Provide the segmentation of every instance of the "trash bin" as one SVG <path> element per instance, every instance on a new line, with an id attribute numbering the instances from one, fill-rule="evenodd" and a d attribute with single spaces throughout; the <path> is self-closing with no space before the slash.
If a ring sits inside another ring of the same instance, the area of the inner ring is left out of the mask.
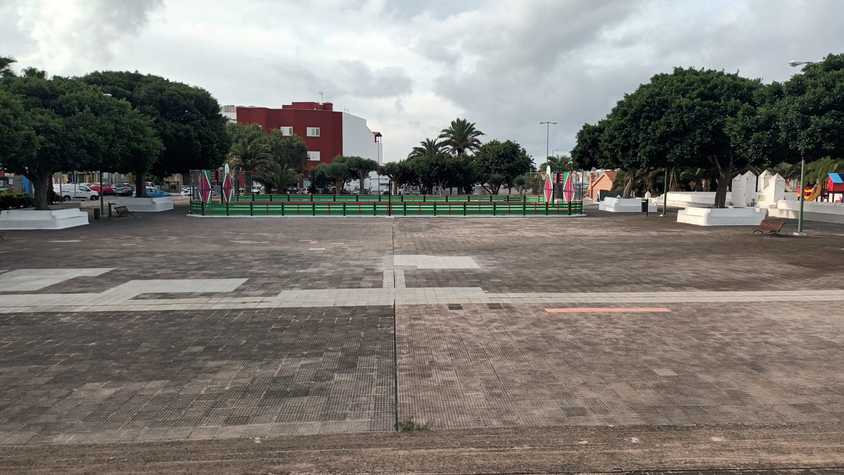
<path id="1" fill-rule="evenodd" d="M 641 202 L 641 211 L 646 214 L 648 214 L 649 210 L 649 202 L 647 199 L 643 199 Z"/>
<path id="2" fill-rule="evenodd" d="M 99 220 L 101 216 L 100 213 L 100 209 L 98 208 L 94 208 L 93 211 L 93 219 L 95 220 Z"/>

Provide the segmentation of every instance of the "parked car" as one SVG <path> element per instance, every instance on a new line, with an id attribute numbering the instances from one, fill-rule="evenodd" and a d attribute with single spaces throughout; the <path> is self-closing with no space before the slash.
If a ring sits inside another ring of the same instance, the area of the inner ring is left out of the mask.
<path id="1" fill-rule="evenodd" d="M 113 185 L 109 184 L 103 184 L 103 189 L 102 193 L 104 196 L 113 195 L 115 194 L 115 190 Z M 93 191 L 100 192 L 100 185 L 97 183 L 89 185 L 89 186 Z"/>
<path id="2" fill-rule="evenodd" d="M 169 194 L 169 193 L 164 192 L 156 188 L 151 186 L 147 186 L 145 189 L 145 193 L 147 197 L 153 197 L 151 198 L 171 196 Z"/>
<path id="3" fill-rule="evenodd" d="M 127 184 L 120 184 L 114 186 L 114 194 L 121 196 L 132 196 L 134 193 L 134 186 Z"/>
<path id="4" fill-rule="evenodd" d="M 86 184 L 74 184 L 70 183 L 61 185 L 55 184 L 53 186 L 54 193 L 64 201 L 79 200 L 95 200 L 99 199 L 99 193 Z"/>
<path id="5" fill-rule="evenodd" d="M 180 194 L 182 196 L 191 196 L 192 194 L 192 190 L 190 186 L 186 186 L 182 187 Z"/>

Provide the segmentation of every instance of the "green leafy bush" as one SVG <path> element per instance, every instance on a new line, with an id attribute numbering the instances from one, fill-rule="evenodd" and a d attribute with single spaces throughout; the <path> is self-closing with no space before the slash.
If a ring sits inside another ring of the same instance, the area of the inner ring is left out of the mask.
<path id="1" fill-rule="evenodd" d="M 30 196 L 22 193 L 6 192 L 0 192 L 0 210 L 22 208 L 33 206 L 33 201 Z"/>

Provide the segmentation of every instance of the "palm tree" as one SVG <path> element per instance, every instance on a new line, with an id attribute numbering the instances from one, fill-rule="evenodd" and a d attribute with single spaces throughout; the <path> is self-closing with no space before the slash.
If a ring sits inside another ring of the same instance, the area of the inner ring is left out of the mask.
<path id="1" fill-rule="evenodd" d="M 476 124 L 465 119 L 458 118 L 452 121 L 449 127 L 442 130 L 438 138 L 444 139 L 441 144 L 447 147 L 451 153 L 457 156 L 463 156 L 469 151 L 475 151 L 480 147 L 481 143 L 479 137 L 485 134 L 476 128 Z"/>
<path id="2" fill-rule="evenodd" d="M 443 144 L 434 139 L 428 138 L 422 141 L 421 141 L 419 146 L 414 147 L 408 156 L 411 159 L 427 156 L 433 156 L 442 152 Z"/>

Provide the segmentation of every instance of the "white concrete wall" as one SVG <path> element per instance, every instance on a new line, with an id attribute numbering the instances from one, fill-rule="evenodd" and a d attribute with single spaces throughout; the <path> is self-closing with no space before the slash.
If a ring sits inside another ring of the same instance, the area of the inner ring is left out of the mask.
<path id="1" fill-rule="evenodd" d="M 381 142 L 376 143 L 372 132 L 368 127 L 365 119 L 345 112 L 342 112 L 342 132 L 343 136 L 342 153 L 345 156 L 358 156 L 374 160 L 380 164 L 382 163 Z"/>

